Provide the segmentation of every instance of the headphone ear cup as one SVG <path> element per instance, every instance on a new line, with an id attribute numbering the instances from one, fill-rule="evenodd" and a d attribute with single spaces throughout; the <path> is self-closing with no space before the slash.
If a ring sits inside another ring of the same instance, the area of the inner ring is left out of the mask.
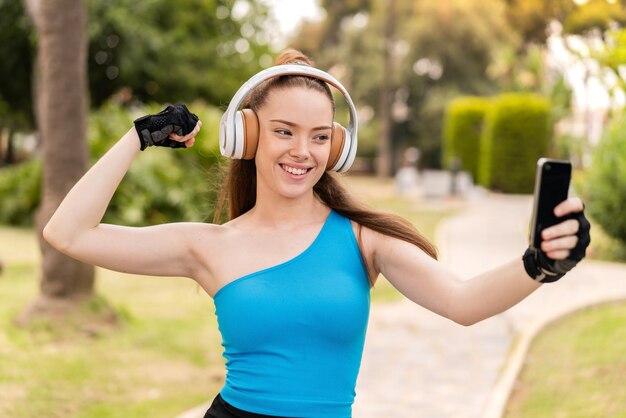
<path id="1" fill-rule="evenodd" d="M 243 146 L 242 159 L 249 160 L 254 159 L 258 145 L 259 135 L 259 124 L 257 115 L 252 109 L 246 108 L 239 111 L 241 114 L 241 120 L 243 125 L 241 131 L 243 134 Z"/>
<path id="2" fill-rule="evenodd" d="M 333 127 L 331 139 L 331 149 L 329 157 L 326 168 L 326 170 L 330 170 L 338 164 L 343 150 L 345 146 L 346 136 L 346 131 L 344 127 L 336 122 L 333 122 Z M 339 164 L 340 168 L 343 164 Z"/>

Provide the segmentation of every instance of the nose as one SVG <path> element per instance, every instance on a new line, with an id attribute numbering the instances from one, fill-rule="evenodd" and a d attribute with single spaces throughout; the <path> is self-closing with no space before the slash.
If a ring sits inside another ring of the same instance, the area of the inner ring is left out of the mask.
<path id="1" fill-rule="evenodd" d="M 302 137 L 298 137 L 293 141 L 293 145 L 290 150 L 290 154 L 291 156 L 300 160 L 304 160 L 308 159 L 310 155 L 309 148 L 309 142 L 306 138 Z"/>

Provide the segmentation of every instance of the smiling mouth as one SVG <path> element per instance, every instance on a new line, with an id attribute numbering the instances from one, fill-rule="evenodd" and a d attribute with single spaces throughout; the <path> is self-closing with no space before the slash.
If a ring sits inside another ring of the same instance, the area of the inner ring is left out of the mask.
<path id="1" fill-rule="evenodd" d="M 286 172 L 293 175 L 299 176 L 304 175 L 308 172 L 314 168 L 312 167 L 311 167 L 303 169 L 293 167 L 283 164 L 279 164 L 282 169 Z"/>

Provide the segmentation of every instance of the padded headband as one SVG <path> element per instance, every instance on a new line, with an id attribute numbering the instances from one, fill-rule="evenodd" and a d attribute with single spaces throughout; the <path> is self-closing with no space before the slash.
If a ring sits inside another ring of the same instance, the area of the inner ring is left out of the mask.
<path id="1" fill-rule="evenodd" d="M 351 137 L 349 149 L 344 150 L 346 157 L 341 161 L 352 163 L 356 154 L 358 121 L 355 107 L 349 94 L 339 81 L 329 74 L 321 70 L 303 65 L 291 64 L 270 67 L 258 73 L 252 77 L 239 88 L 221 119 L 220 126 L 220 150 L 223 155 L 230 158 L 242 158 L 244 145 L 242 138 L 237 140 L 236 129 L 236 115 L 243 101 L 252 90 L 268 79 L 285 75 L 297 75 L 315 78 L 330 84 L 342 93 L 348 106 L 350 118 L 346 134 Z M 337 171 L 346 171 L 349 167 L 348 163 L 335 169 Z"/>

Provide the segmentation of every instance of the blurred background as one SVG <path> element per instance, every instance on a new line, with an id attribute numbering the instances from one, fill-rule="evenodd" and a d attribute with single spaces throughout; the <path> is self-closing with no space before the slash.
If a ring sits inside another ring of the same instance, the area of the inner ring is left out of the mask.
<path id="1" fill-rule="evenodd" d="M 71 20 L 64 36 L 77 39 L 75 51 L 59 41 L 66 54 L 59 68 L 73 68 L 72 99 L 80 104 L 71 119 L 83 118 L 67 144 L 87 142 L 90 162 L 97 158 L 123 133 L 134 117 L 179 101 L 191 103 L 208 125 L 195 155 L 161 157 L 178 167 L 192 159 L 207 170 L 215 164 L 216 122 L 241 82 L 271 63 L 284 47 L 299 48 L 346 85 L 358 108 L 360 125 L 358 158 L 353 172 L 391 177 L 408 164 L 420 170 L 451 170 L 468 174 L 472 184 L 507 193 L 532 193 L 536 156 L 571 159 L 577 172 L 575 181 L 582 189 L 588 169 L 590 178 L 603 178 L 622 165 L 593 154 L 612 154 L 618 142 L 624 98 L 626 32 L 621 29 L 626 17 L 623 2 L 598 0 L 502 1 L 377 1 L 373 0 L 329 1 L 183 1 L 172 7 L 168 2 L 91 1 L 69 3 L 85 9 L 84 22 L 77 26 Z M 44 43 L 28 7 L 29 1 L 7 0 L 1 1 L 2 79 L 0 86 L 0 223 L 30 225 L 40 198 L 42 151 L 47 139 L 53 148 L 55 138 L 38 127 L 69 124 L 58 120 L 37 123 L 35 105 L 39 95 L 44 107 L 58 107 L 45 99 L 46 77 L 35 70 L 53 70 L 42 61 L 56 58 L 36 50 Z M 196 181 L 179 195 L 170 188 L 136 184 L 149 176 L 130 176 L 113 203 L 107 219 L 135 224 L 184 219 L 210 218 L 211 210 L 198 203 L 207 198 L 203 188 L 210 182 Z M 156 170 L 148 159 L 138 163 L 137 172 Z M 45 27 L 46 11 L 56 18 L 60 11 L 50 8 L 38 11 Z M 161 180 L 175 184 L 180 181 L 174 169 Z M 66 155 L 81 152 L 76 144 L 63 150 Z M 593 217 L 616 220 L 598 210 Z M 624 238 L 624 224 L 614 236 Z M 151 194 L 133 192 L 138 186 Z"/>
<path id="2" fill-rule="evenodd" d="M 154 291 L 152 278 L 134 278 L 98 271 L 65 258 L 38 239 L 42 227 L 73 183 L 143 115 L 160 111 L 166 103 L 186 102 L 205 124 L 196 145 L 186 153 L 153 148 L 136 161 L 116 193 L 103 221 L 137 226 L 179 221 L 211 221 L 222 167 L 217 140 L 219 119 L 237 88 L 253 74 L 269 66 L 285 47 L 300 49 L 345 85 L 357 107 L 360 125 L 358 156 L 349 178 L 371 203 L 403 212 L 433 237 L 436 222 L 449 214 L 448 209 L 416 212 L 403 198 L 426 202 L 470 199 L 482 193 L 529 194 L 533 191 L 536 159 L 543 156 L 573 161 L 573 192 L 583 197 L 595 228 L 591 258 L 626 262 L 626 122 L 624 118 L 626 68 L 626 0 L 300 0 L 149 0 L 0 0 L 0 305 L 3 328 L 0 349 L 12 354 L 0 362 L 0 410 L 11 416 L 29 416 L 54 409 L 59 416 L 141 416 L 175 411 L 204 397 L 207 391 L 180 390 L 175 400 L 168 398 L 185 379 L 204 378 L 222 359 L 211 347 L 220 344 L 213 319 L 205 321 L 210 302 L 190 285 L 181 290 L 177 282 Z M 115 415 L 109 404 L 84 413 L 69 395 L 93 380 L 94 352 L 102 373 L 114 373 L 105 366 L 114 361 L 119 374 L 143 364 L 133 377 L 98 375 L 109 384 L 80 394 L 92 404 L 108 396 L 117 408 L 139 399 L 126 415 Z M 174 380 L 161 389 L 158 377 L 149 389 L 133 394 L 134 384 L 167 359 L 172 368 L 163 371 Z M 87 345 L 107 334 L 112 342 L 79 353 L 66 337 L 77 326 Z M 185 297 L 192 313 L 184 320 L 167 308 Z M 53 391 L 45 382 L 58 379 L 68 393 Z M 347 118 L 338 95 L 339 121 Z M 37 347 L 53 342 L 45 356 Z M 218 386 L 222 375 L 216 371 L 212 383 Z M 26 370 L 40 370 L 41 376 L 29 375 Z M 169 339 L 156 353 L 149 350 Z M 119 349 L 128 355 L 111 358 Z M 158 325 L 141 318 L 156 318 Z"/>

